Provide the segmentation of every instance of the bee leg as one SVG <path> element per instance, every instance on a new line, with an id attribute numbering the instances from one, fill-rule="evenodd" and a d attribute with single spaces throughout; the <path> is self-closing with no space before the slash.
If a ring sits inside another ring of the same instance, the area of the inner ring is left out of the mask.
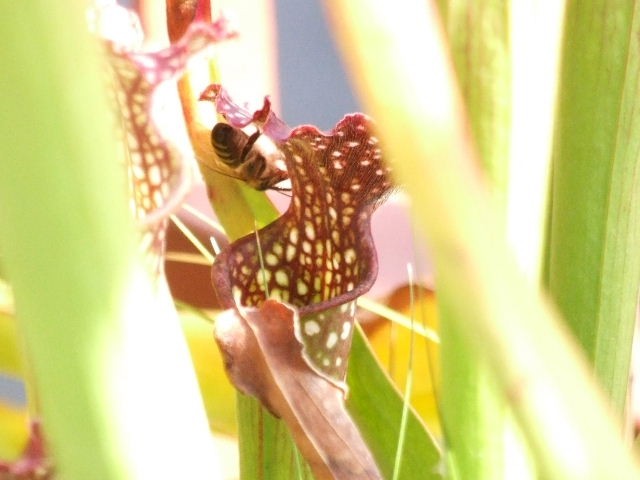
<path id="1" fill-rule="evenodd" d="M 243 162 L 253 147 L 253 146 L 262 133 L 258 130 L 248 137 L 247 142 L 242 150 L 240 157 L 241 158 L 241 162 Z"/>

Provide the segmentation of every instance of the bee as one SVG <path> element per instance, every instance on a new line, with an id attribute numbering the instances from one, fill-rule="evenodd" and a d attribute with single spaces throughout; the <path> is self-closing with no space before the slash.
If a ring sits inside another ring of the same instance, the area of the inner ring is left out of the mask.
<path id="1" fill-rule="evenodd" d="M 222 163 L 231 169 L 238 179 L 245 181 L 251 187 L 261 191 L 269 189 L 284 191 L 291 189 L 277 186 L 289 178 L 284 159 L 284 155 L 275 145 L 272 141 L 262 134 L 259 130 L 249 136 L 240 129 L 225 123 L 217 123 L 213 128 L 211 134 L 211 143 L 215 152 Z"/>

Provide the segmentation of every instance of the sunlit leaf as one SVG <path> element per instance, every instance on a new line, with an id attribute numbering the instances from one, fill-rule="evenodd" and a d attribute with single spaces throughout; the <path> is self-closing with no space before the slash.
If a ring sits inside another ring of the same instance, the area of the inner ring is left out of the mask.
<path id="1" fill-rule="evenodd" d="M 17 326 L 14 313 L 5 312 L 0 309 L 0 373 L 7 375 L 18 376 L 22 375 L 22 365 L 21 354 L 19 350 Z"/>
<path id="2" fill-rule="evenodd" d="M 223 363 L 219 350 L 212 341 L 211 330 L 211 324 L 195 313 L 183 309 L 180 313 L 183 330 L 188 343 L 210 425 L 213 430 L 229 434 L 237 433 L 236 418 L 235 390 L 229 381 L 223 368 Z"/>
<path id="3" fill-rule="evenodd" d="M 13 461 L 17 459 L 23 451 L 27 443 L 29 436 L 29 425 L 26 407 L 21 407 L 0 401 L 0 431 L 3 433 L 0 436 L 0 460 L 9 461 Z"/>

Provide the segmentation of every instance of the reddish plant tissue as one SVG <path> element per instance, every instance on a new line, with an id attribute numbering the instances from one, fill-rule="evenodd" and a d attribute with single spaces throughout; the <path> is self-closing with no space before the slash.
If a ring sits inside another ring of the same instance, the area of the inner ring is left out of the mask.
<path id="1" fill-rule="evenodd" d="M 319 376 L 309 368 L 302 354 L 302 345 L 297 339 L 294 331 L 298 314 L 296 309 L 274 300 L 266 300 L 259 309 L 253 308 L 243 309 L 241 316 L 231 309 L 219 317 L 216 328 L 216 339 L 223 353 L 229 375 L 238 388 L 247 393 L 258 397 L 270 411 L 284 420 L 295 438 L 298 447 L 318 479 L 374 479 L 381 478 L 373 458 L 362 439 L 358 430 L 344 406 L 343 391 L 334 384 Z"/>
<path id="2" fill-rule="evenodd" d="M 141 247 L 147 256 L 151 271 L 161 275 L 163 269 L 163 258 L 168 215 L 179 206 L 191 187 L 191 176 L 189 166 L 180 153 L 168 139 L 173 136 L 162 131 L 153 115 L 154 94 L 160 85 L 174 79 L 185 70 L 189 61 L 212 44 L 226 39 L 235 34 L 228 31 L 226 21 L 222 19 L 214 23 L 192 23 L 180 40 L 163 50 L 155 52 L 140 52 L 131 50 L 112 42 L 107 42 L 107 57 L 111 68 L 115 95 L 118 105 L 119 123 L 123 126 L 131 204 L 135 218 L 145 227 Z"/>
<path id="3" fill-rule="evenodd" d="M 295 331 L 304 344 L 304 353 L 311 367 L 339 383 L 344 379 L 353 326 L 356 299 L 371 288 L 377 273 L 377 260 L 370 229 L 370 218 L 377 206 L 386 198 L 393 188 L 369 118 L 362 114 L 347 115 L 328 134 L 310 125 L 289 129 L 272 113 L 267 98 L 262 109 L 252 114 L 234 104 L 223 89 L 218 85 L 209 87 L 202 98 L 214 101 L 218 109 L 234 127 L 243 127 L 252 123 L 272 138 L 283 153 L 292 186 L 292 199 L 288 210 L 277 220 L 259 231 L 235 241 L 219 255 L 214 264 L 212 274 L 213 282 L 223 307 L 260 306 L 268 297 L 283 301 L 299 308 L 300 320 Z"/>
<path id="4" fill-rule="evenodd" d="M 393 189 L 370 119 L 362 114 L 346 115 L 330 132 L 325 133 L 310 125 L 289 129 L 272 111 L 268 97 L 259 111 L 251 112 L 236 105 L 220 85 L 211 85 L 200 98 L 212 102 L 233 128 L 243 128 L 251 124 L 271 139 L 282 153 L 291 182 L 291 203 L 285 213 L 271 224 L 232 243 L 218 255 L 212 269 L 212 280 L 221 304 L 231 310 L 217 326 L 216 335 L 231 379 L 240 390 L 258 397 L 264 405 L 288 424 L 299 446 L 318 478 L 381 478 L 374 462 L 344 406 L 345 376 L 354 325 L 357 298 L 370 289 L 377 274 L 377 260 L 370 229 L 371 215 Z"/>
<path id="5" fill-rule="evenodd" d="M 0 461 L 0 480 L 48 480 L 54 478 L 54 471 L 49 459 L 46 454 L 45 448 L 45 444 L 40 423 L 38 420 L 31 423 L 31 429 L 29 439 L 21 457 L 17 460 L 13 462 L 8 462 Z"/>

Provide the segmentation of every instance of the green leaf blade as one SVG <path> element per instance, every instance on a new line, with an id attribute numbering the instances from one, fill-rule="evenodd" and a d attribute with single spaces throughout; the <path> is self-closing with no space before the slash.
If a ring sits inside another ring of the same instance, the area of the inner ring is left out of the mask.
<path id="1" fill-rule="evenodd" d="M 640 35 L 639 6 L 637 2 L 615 5 L 608 2 L 585 4 L 570 2 L 567 11 L 562 79 L 554 151 L 552 205 L 549 237 L 548 284 L 550 291 L 595 367 L 596 372 L 617 411 L 621 413 L 625 406 L 638 287 L 640 283 L 640 254 L 637 247 L 640 236 L 640 221 L 638 149 L 640 145 L 640 122 L 635 114 L 639 93 L 639 55 L 636 38 Z"/>
<path id="2" fill-rule="evenodd" d="M 403 399 L 381 368 L 369 346 L 360 328 L 357 328 L 354 334 L 347 378 L 349 389 L 349 396 L 347 400 L 347 407 L 373 454 L 385 478 L 392 478 L 396 452 L 400 433 L 403 407 Z M 402 457 L 398 479 L 410 480 L 415 478 L 434 479 L 442 478 L 443 465 L 439 446 L 416 414 L 409 409 Z"/>

